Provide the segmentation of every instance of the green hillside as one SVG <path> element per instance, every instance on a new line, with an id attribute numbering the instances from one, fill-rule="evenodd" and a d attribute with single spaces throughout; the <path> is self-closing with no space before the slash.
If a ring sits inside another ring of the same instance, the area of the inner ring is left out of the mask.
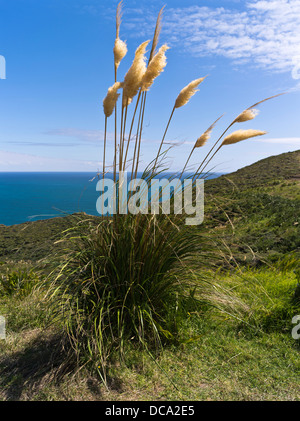
<path id="1" fill-rule="evenodd" d="M 251 189 L 266 189 L 269 191 L 274 189 L 274 186 L 279 186 L 283 189 L 281 193 L 279 189 L 274 190 L 279 190 L 279 195 L 285 195 L 291 186 L 296 188 L 292 190 L 299 195 L 300 171 L 300 150 L 294 152 L 290 152 L 267 158 L 245 167 L 231 174 L 225 175 L 213 180 L 208 180 L 206 184 L 206 191 L 211 192 L 220 193 L 220 191 L 228 190 L 230 187 L 242 190 Z"/>
<path id="2" fill-rule="evenodd" d="M 74 214 L 66 217 L 58 217 L 50 219 L 31 222 L 10 226 L 0 226 L 0 261 L 13 260 L 29 260 L 34 262 L 49 257 L 59 246 L 55 242 L 61 238 L 63 233 L 77 222 L 79 217 L 81 217 L 85 214 Z M 97 221 L 98 217 L 92 217 Z"/>
<path id="3" fill-rule="evenodd" d="M 247 261 L 253 261 L 253 251 L 264 257 L 271 255 L 272 258 L 279 258 L 288 253 L 298 253 L 300 245 L 299 224 L 300 194 L 300 150 L 267 158 L 230 174 L 222 176 L 216 179 L 206 181 L 205 186 L 206 201 L 204 225 L 200 226 L 200 230 L 217 229 L 218 235 L 222 235 L 238 255 L 242 262 L 247 255 Z M 32 222 L 6 227 L 0 225 L 0 261 L 15 260 L 29 260 L 34 262 L 49 256 L 58 246 L 53 243 L 61 237 L 63 231 L 71 227 L 78 219 L 78 214 L 70 216 Z"/>
<path id="4" fill-rule="evenodd" d="M 300 234 L 299 230 L 300 202 L 300 151 L 296 151 L 279 155 L 265 159 L 231 174 L 222 176 L 214 180 L 208 180 L 205 185 L 206 199 L 205 223 L 202 229 L 208 226 L 215 232 L 216 228 L 219 236 L 223 236 L 238 261 L 257 264 L 265 261 L 274 262 L 294 255 L 297 260 L 300 255 Z"/>

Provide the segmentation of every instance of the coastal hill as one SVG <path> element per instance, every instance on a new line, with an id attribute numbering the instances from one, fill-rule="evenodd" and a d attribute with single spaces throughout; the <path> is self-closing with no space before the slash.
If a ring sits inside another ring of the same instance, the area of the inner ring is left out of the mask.
<path id="1" fill-rule="evenodd" d="M 207 181 L 206 186 L 206 190 L 218 193 L 222 190 L 227 189 L 229 185 L 228 181 L 239 189 L 252 189 L 269 187 L 274 188 L 272 186 L 287 182 L 291 186 L 295 180 L 300 184 L 300 149 L 299 151 L 284 153 L 276 156 L 272 156 L 240 169 L 235 172 L 221 176 L 216 179 Z"/>
<path id="2" fill-rule="evenodd" d="M 205 210 L 206 226 L 210 226 L 214 232 L 217 227 L 218 234 L 226 241 L 235 257 L 240 263 L 253 264 L 260 264 L 267 261 L 271 263 L 284 260 L 292 260 L 300 262 L 300 150 L 286 153 L 264 159 L 230 174 L 222 176 L 216 179 L 207 181 L 205 185 L 205 196 L 206 206 Z"/>
<path id="3" fill-rule="evenodd" d="M 280 254 L 299 250 L 300 168 L 300 150 L 267 158 L 230 174 L 224 175 L 216 179 L 206 181 L 205 185 L 206 201 L 204 228 L 222 227 L 226 232 L 226 227 L 231 227 L 233 221 L 236 227 L 235 232 L 240 244 L 247 244 L 257 252 L 268 253 L 273 250 Z M 66 216 L 9 226 L 0 225 L 0 262 L 26 260 L 36 262 L 48 256 L 57 246 L 53 243 L 61 238 L 63 231 L 71 227 L 78 218 L 77 214 Z M 216 210 L 214 206 L 216 199 L 221 206 Z M 231 220 L 230 224 L 227 217 Z"/>

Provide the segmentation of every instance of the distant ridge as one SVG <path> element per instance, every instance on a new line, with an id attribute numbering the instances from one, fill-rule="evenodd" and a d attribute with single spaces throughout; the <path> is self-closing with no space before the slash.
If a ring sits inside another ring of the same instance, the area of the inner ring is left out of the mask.
<path id="1" fill-rule="evenodd" d="M 242 189 L 260 187 L 272 184 L 275 180 L 280 181 L 296 179 L 300 179 L 300 150 L 297 151 L 285 153 L 263 159 L 253 164 L 226 175 L 221 176 L 215 180 L 206 180 L 206 189 L 212 192 L 216 190 L 221 191 L 225 186 L 228 187 L 228 182 L 233 183 L 237 188 Z"/>

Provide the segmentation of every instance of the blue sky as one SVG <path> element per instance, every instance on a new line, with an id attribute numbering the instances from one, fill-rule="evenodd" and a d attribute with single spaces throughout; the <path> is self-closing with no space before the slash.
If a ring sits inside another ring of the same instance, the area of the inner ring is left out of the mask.
<path id="1" fill-rule="evenodd" d="M 128 53 L 119 67 L 119 81 L 123 78 L 133 59 L 135 50 L 141 42 L 152 38 L 157 14 L 162 6 L 166 4 L 160 44 L 166 43 L 171 47 L 167 52 L 168 63 L 164 72 L 155 82 L 147 98 L 142 150 L 142 167 L 155 156 L 168 119 L 179 91 L 193 79 L 209 75 L 200 86 L 200 90 L 187 105 L 176 111 L 167 136 L 167 141 L 178 145 L 171 150 L 169 163 L 174 170 L 182 168 L 194 142 L 220 115 L 225 114 L 214 130 L 208 145 L 198 149 L 191 162 L 195 164 L 205 156 L 214 140 L 242 110 L 267 97 L 283 92 L 288 93 L 259 106 L 260 114 L 252 121 L 238 125 L 235 129 L 251 128 L 268 131 L 267 135 L 222 148 L 211 163 L 215 172 L 230 172 L 268 156 L 300 149 L 300 0 L 250 0 L 246 1 L 230 0 L 180 0 L 124 0 L 123 15 L 120 37 L 128 43 Z M 102 102 L 108 89 L 114 82 L 112 49 L 115 37 L 115 12 L 118 1 L 103 0 L 0 0 L 0 54 L 6 59 L 6 79 L 0 79 L 0 171 L 96 171 L 101 167 L 104 121 Z M 112 134 L 114 122 L 112 117 L 108 124 L 108 158 L 112 156 Z"/>

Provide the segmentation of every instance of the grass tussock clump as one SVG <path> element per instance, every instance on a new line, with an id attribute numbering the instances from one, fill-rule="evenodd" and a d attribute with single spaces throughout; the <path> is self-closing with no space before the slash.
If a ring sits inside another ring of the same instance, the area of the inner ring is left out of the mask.
<path id="1" fill-rule="evenodd" d="M 181 318 L 197 304 L 192 294 L 196 284 L 191 275 L 187 277 L 192 256 L 200 249 L 199 236 L 187 229 L 180 229 L 170 218 L 144 215 L 135 216 L 124 215 L 116 221 L 105 219 L 96 227 L 85 220 L 67 234 L 67 246 L 73 245 L 67 252 L 63 263 L 56 275 L 50 289 L 55 317 L 67 332 L 77 356 L 81 361 L 86 360 L 92 362 L 104 378 L 107 364 L 112 353 L 117 350 L 124 359 L 126 343 L 130 341 L 138 343 L 145 349 L 154 354 L 160 350 L 166 342 L 177 341 Z"/>

